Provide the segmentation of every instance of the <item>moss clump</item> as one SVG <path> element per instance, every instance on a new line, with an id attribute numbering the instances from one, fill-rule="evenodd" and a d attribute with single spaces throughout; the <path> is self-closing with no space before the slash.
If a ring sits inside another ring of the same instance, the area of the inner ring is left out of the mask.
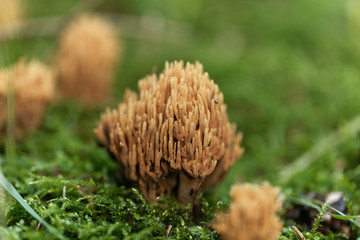
<path id="1" fill-rule="evenodd" d="M 41 216 L 66 237 L 70 239 L 87 239 L 91 238 L 102 239 L 144 239 L 163 239 L 170 225 L 173 226 L 168 236 L 178 239 L 189 239 L 189 237 L 207 239 L 218 239 L 217 233 L 205 226 L 197 226 L 192 216 L 191 205 L 180 207 L 171 200 L 163 198 L 160 204 L 155 206 L 148 203 L 136 189 L 121 187 L 107 183 L 105 178 L 101 183 L 90 180 L 67 180 L 62 177 L 46 177 L 34 176 L 30 185 L 31 191 L 27 195 L 27 201 Z M 53 236 L 42 227 L 35 233 L 33 232 L 39 224 L 17 203 L 12 203 L 7 211 L 8 234 L 14 237 L 48 239 Z"/>

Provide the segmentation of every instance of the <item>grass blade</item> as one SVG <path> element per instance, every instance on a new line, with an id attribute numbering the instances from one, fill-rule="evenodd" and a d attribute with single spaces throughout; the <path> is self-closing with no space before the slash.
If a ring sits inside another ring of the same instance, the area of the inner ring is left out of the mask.
<path id="1" fill-rule="evenodd" d="M 59 239 L 65 239 L 65 237 L 61 234 L 43 219 L 38 213 L 33 210 L 21 196 L 13 186 L 5 177 L 1 171 L 0 172 L 0 184 L 10 195 L 14 197 L 25 210 L 37 220 L 43 224 L 49 231 L 50 232 Z"/>
<path id="2" fill-rule="evenodd" d="M 338 129 L 319 141 L 312 148 L 296 159 L 282 170 L 280 173 L 280 181 L 285 184 L 289 179 L 299 172 L 303 171 L 307 168 L 317 160 L 329 150 L 334 148 L 346 139 L 350 137 L 356 136 L 360 131 L 360 115 L 357 116 Z"/>
<path id="3" fill-rule="evenodd" d="M 325 203 L 323 202 L 318 200 L 312 199 L 308 199 L 293 197 L 289 197 L 290 201 L 294 203 L 310 207 L 319 211 L 321 210 L 321 207 L 319 207 Z M 356 221 L 356 219 L 360 219 L 360 215 L 347 215 L 336 209 L 328 205 L 327 207 L 332 210 L 339 214 L 335 214 L 327 212 L 331 217 L 342 220 L 348 220 L 352 223 L 359 228 L 360 228 L 360 222 Z"/>

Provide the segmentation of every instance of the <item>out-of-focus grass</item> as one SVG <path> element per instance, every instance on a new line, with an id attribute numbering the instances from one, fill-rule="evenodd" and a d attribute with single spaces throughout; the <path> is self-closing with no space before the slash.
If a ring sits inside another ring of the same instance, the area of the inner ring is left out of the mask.
<path id="1" fill-rule="evenodd" d="M 358 25 L 353 18 L 349 18 L 347 6 L 353 0 L 298 0 L 290 2 L 284 0 L 196 1 L 185 0 L 163 1 L 115 1 L 105 0 L 94 10 L 103 13 L 119 14 L 143 19 L 147 17 L 173 21 L 174 31 L 185 25 L 188 31 L 175 42 L 163 40 L 168 32 L 156 39 L 130 36 L 122 39 L 125 43 L 123 59 L 118 69 L 112 102 L 108 105 L 114 106 L 121 101 L 125 88 L 136 89 L 138 80 L 151 72 L 154 66 L 161 72 L 165 61 L 179 60 L 192 61 L 199 60 L 224 93 L 230 118 L 244 134 L 245 155 L 234 166 L 223 183 L 208 192 L 205 196 L 212 202 L 221 201 L 228 203 L 227 193 L 233 183 L 239 181 L 259 182 L 265 180 L 278 183 L 281 169 L 315 144 L 322 138 L 360 113 L 360 45 L 356 41 Z M 116 167 L 103 150 L 96 147 L 96 140 L 92 133 L 102 109 L 88 110 L 70 103 L 62 103 L 54 106 L 49 110 L 42 128 L 17 145 L 19 160 L 13 163 L 5 162 L 2 170 L 13 181 L 20 192 L 32 198 L 39 190 L 28 185 L 27 181 L 34 178 L 31 174 L 51 175 L 58 172 L 68 179 L 80 178 L 95 179 L 103 175 L 115 176 Z M 359 214 L 359 178 L 355 176 L 359 163 L 360 138 L 352 137 L 334 149 L 330 150 L 305 171 L 297 174 L 295 178 L 284 186 L 289 192 L 314 191 L 324 193 L 335 190 L 343 190 L 353 204 L 354 214 Z M 57 36 L 18 39 L 1 44 L 11 55 L 6 62 L 13 62 L 23 55 L 28 58 L 35 57 L 51 62 L 51 53 L 55 52 Z M 27 0 L 27 17 L 66 16 L 79 1 L 56 1 L 50 4 L 44 0 Z M 134 31 L 155 31 L 163 26 L 146 22 L 145 27 Z M 120 23 L 118 27 L 121 32 L 129 27 Z"/>

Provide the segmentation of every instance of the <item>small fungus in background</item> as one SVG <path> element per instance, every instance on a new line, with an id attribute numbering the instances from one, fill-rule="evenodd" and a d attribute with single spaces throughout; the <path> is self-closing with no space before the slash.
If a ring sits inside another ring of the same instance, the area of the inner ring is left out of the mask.
<path id="1" fill-rule="evenodd" d="M 0 29 L 2 25 L 18 21 L 22 19 L 23 13 L 21 2 L 20 0 L 0 0 Z"/>
<path id="2" fill-rule="evenodd" d="M 38 127 L 45 111 L 47 103 L 51 101 L 54 97 L 55 83 L 54 75 L 52 69 L 40 62 L 35 60 L 33 60 L 28 63 L 21 59 L 17 64 L 11 66 L 0 70 L 0 135 L 5 136 L 7 123 L 7 99 L 9 87 L 13 88 L 14 95 L 15 129 L 15 138 L 21 138 L 26 133 Z"/>
<path id="3" fill-rule="evenodd" d="M 60 80 L 59 87 L 62 94 L 68 98 L 76 99 L 89 106 L 96 105 L 103 102 L 109 94 L 114 76 L 115 66 L 118 60 L 121 48 L 119 40 L 116 35 L 116 31 L 110 23 L 99 17 L 94 15 L 84 15 L 77 18 L 70 23 L 63 32 L 60 39 L 59 48 L 56 62 Z"/>
<path id="4" fill-rule="evenodd" d="M 281 207 L 281 204 L 278 200 L 279 188 L 275 188 L 264 182 L 261 186 L 246 184 L 234 185 L 231 189 L 230 193 L 232 200 L 232 202 L 227 213 L 218 213 L 216 220 L 215 227 L 219 232 L 221 237 L 225 240 L 276 240 L 282 229 L 282 224 L 277 214 Z"/>
<path id="5" fill-rule="evenodd" d="M 125 93 L 125 101 L 112 111 L 108 109 L 102 116 L 95 133 L 101 142 L 116 160 L 119 166 L 119 176 L 123 182 L 138 188 L 148 200 L 155 201 L 158 196 L 172 197 L 182 204 L 193 202 L 196 193 L 216 184 L 221 181 L 235 161 L 242 156 L 243 150 L 240 146 L 242 138 L 242 133 L 236 134 L 236 126 L 229 123 L 224 102 L 224 98 L 217 85 L 209 77 L 208 73 L 203 72 L 203 66 L 198 62 L 194 64 L 187 63 L 185 67 L 182 61 L 179 62 L 166 63 L 164 71 L 158 77 L 154 74 L 146 77 L 138 82 L 139 95 L 129 90 Z"/>

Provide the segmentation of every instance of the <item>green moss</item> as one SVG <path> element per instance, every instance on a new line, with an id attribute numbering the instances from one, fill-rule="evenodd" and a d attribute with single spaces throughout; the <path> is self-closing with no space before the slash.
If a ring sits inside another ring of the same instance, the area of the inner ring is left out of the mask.
<path id="1" fill-rule="evenodd" d="M 32 189 L 27 195 L 27 202 L 34 209 L 48 222 L 65 236 L 70 239 L 141 239 L 145 238 L 159 239 L 164 237 L 169 226 L 173 226 L 169 235 L 172 239 L 187 239 L 191 237 L 195 239 L 218 239 L 217 233 L 211 230 L 208 224 L 196 225 L 192 216 L 191 206 L 182 207 L 167 199 L 162 198 L 163 202 L 156 205 L 149 204 L 136 189 L 128 189 L 107 183 L 107 178 L 100 183 L 89 180 L 67 180 L 62 177 L 34 177 L 30 184 Z M 38 224 L 18 203 L 13 202 L 7 210 L 7 223 L 9 233 L 24 238 L 45 239 L 52 236 L 41 226 L 36 235 L 32 235 Z M 63 195 L 64 185 L 66 189 L 65 199 Z M 204 209 L 208 210 L 206 204 Z M 31 229 L 31 233 L 26 231 Z"/>

